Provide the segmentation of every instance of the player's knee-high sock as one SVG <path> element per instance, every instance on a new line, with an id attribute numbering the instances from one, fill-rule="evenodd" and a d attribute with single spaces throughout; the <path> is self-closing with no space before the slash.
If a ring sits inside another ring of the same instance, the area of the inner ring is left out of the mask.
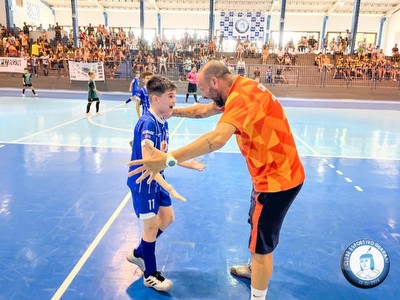
<path id="1" fill-rule="evenodd" d="M 32 89 L 33 94 L 36 95 L 35 91 L 36 90 Z"/>
<path id="2" fill-rule="evenodd" d="M 91 104 L 90 101 L 87 105 L 86 113 L 89 113 Z"/>
<path id="3" fill-rule="evenodd" d="M 147 277 L 157 271 L 156 263 L 155 248 L 156 242 L 147 242 L 143 240 L 142 240 L 143 260 L 144 258 L 145 266 L 145 270 L 144 274 L 146 278 Z"/>
<path id="4" fill-rule="evenodd" d="M 195 99 L 195 102 L 198 102 L 197 95 L 198 94 L 193 94 Z"/>
<path id="5" fill-rule="evenodd" d="M 22 92 L 23 95 L 25 93 L 25 89 L 23 89 Z"/>
<path id="6" fill-rule="evenodd" d="M 96 113 L 100 112 L 99 111 L 99 106 L 100 102 L 98 100 L 96 103 Z"/>
<path id="7" fill-rule="evenodd" d="M 187 102 L 189 95 L 187 92 L 185 102 Z"/>
<path id="8" fill-rule="evenodd" d="M 142 246 L 143 240 L 141 240 L 141 242 L 135 250 L 134 248 L 134 256 L 137 257 L 143 257 L 143 253 Z M 160 229 L 158 229 L 157 238 L 164 232 Z"/>

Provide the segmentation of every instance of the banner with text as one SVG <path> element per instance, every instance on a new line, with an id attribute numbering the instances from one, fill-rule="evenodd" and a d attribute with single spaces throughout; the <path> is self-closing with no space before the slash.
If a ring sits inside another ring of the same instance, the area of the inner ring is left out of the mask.
<path id="1" fill-rule="evenodd" d="M 0 57 L 0 72 L 20 73 L 24 73 L 24 68 L 28 67 L 27 66 L 27 62 L 26 60 L 22 58 L 4 57 Z"/>
<path id="2" fill-rule="evenodd" d="M 105 81 L 104 64 L 103 62 L 91 63 L 85 63 L 70 61 L 68 61 L 69 66 L 69 70 L 70 80 L 73 81 L 88 81 L 89 77 L 88 73 L 93 71 L 96 75 L 95 79 L 98 81 Z"/>

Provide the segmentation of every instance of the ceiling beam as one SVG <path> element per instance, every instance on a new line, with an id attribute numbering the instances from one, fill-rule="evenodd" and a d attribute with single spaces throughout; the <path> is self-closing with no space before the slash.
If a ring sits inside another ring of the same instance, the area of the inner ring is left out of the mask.
<path id="1" fill-rule="evenodd" d="M 326 13 L 326 15 L 329 15 L 333 13 L 337 8 L 339 6 L 344 4 L 344 1 L 342 0 L 337 0 L 328 10 Z"/>
<path id="2" fill-rule="evenodd" d="M 385 17 L 390 17 L 396 12 L 399 10 L 400 10 L 400 4 L 398 4 L 398 5 L 394 7 L 387 12 L 386 13 L 384 16 Z"/>
<path id="3" fill-rule="evenodd" d="M 269 14 L 272 14 L 275 8 L 275 5 L 280 1 L 274 0 L 272 0 L 271 9 L 270 7 Z"/>
<path id="4" fill-rule="evenodd" d="M 104 6 L 99 3 L 98 0 L 89 0 L 92 2 L 100 9 L 103 11 L 105 11 L 105 10 Z"/>
<path id="5" fill-rule="evenodd" d="M 160 10 L 158 5 L 156 1 L 157 0 L 149 0 L 149 3 L 151 3 L 156 11 L 158 14 Z"/>

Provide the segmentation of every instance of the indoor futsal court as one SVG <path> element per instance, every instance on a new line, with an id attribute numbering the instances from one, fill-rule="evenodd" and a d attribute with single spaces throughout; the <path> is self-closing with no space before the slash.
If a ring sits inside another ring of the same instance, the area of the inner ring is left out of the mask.
<path id="1" fill-rule="evenodd" d="M 251 185 L 246 165 L 233 139 L 221 151 L 204 156 L 207 167 L 202 173 L 177 167 L 166 170 L 166 178 L 188 201 L 184 203 L 174 200 L 175 221 L 158 240 L 156 250 L 158 268 L 175 284 L 168 293 L 161 293 L 144 286 L 140 270 L 125 259 L 125 255 L 138 244 L 142 227 L 134 213 L 126 181 L 133 128 L 137 118 L 134 103 L 123 107 L 128 94 L 106 93 L 100 96 L 102 116 L 85 117 L 86 92 L 39 90 L 39 97 L 21 97 L 19 89 L 2 89 L 0 99 L 0 299 L 133 299 L 137 300 L 160 299 L 236 299 L 240 300 L 249 298 L 249 281 L 232 277 L 229 273 L 230 266 L 247 262 L 250 257 L 247 248 L 250 227 L 247 222 Z M 377 299 L 397 300 L 400 294 L 400 118 L 398 101 L 299 99 L 280 98 L 290 122 L 306 170 L 307 180 L 284 221 L 279 247 L 274 253 L 275 267 L 266 299 L 352 299 L 368 300 Z M 364 289 L 351 285 L 342 274 L 340 263 L 344 251 L 352 242 L 363 238 L 375 240 L 385 248 L 390 258 L 390 271 L 384 282 L 374 288 Z M 187 144 L 214 127 L 219 116 L 206 119 L 169 118 L 170 150 Z M 178 106 L 183 106 L 183 95 L 177 95 Z"/>

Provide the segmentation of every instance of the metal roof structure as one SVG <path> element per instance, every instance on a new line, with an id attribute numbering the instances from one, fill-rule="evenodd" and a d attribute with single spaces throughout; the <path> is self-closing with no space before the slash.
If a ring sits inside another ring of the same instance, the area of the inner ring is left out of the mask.
<path id="1" fill-rule="evenodd" d="M 352 14 L 354 2 L 353 0 L 286 0 L 286 14 L 297 13 L 322 14 L 326 15 L 337 14 Z M 226 11 L 230 10 L 241 11 L 264 11 L 270 14 L 280 13 L 281 5 L 281 0 L 244 0 L 240 1 L 226 0 L 215 0 L 214 7 L 215 11 Z M 145 10 L 166 11 L 209 11 L 210 7 L 210 0 L 145 0 Z M 111 10 L 140 10 L 140 0 L 77 0 L 78 9 L 100 9 L 104 11 Z M 370 15 L 390 17 L 394 13 L 400 9 L 400 4 L 399 0 L 361 0 L 360 15 Z M 71 7 L 71 0 L 40 0 L 55 10 L 62 8 L 66 8 Z"/>

